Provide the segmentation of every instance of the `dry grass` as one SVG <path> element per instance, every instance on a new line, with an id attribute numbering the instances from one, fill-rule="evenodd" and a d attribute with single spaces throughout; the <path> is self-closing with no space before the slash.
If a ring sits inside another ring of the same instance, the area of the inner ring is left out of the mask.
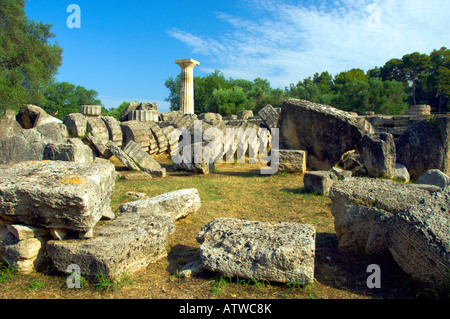
<path id="1" fill-rule="evenodd" d="M 0 283 L 0 297 L 11 299 L 39 298 L 46 299 L 116 299 L 185 299 L 189 298 L 212 299 L 296 299 L 319 298 L 328 299 L 415 298 L 423 289 L 415 284 L 392 260 L 371 260 L 367 257 L 342 254 L 337 247 L 337 242 L 330 207 L 331 201 L 327 197 L 301 193 L 303 182 L 302 175 L 280 173 L 273 176 L 259 175 L 259 164 L 218 164 L 214 173 L 207 175 L 194 175 L 173 170 L 168 158 L 161 157 L 156 159 L 168 169 L 168 177 L 161 179 L 157 178 L 147 181 L 117 181 L 115 191 L 112 197 L 112 209 L 117 210 L 120 204 L 132 200 L 126 195 L 128 191 L 142 192 L 151 197 L 170 191 L 187 188 L 197 188 L 202 200 L 202 207 L 198 212 L 176 223 L 176 232 L 168 239 L 168 256 L 131 275 L 128 279 L 118 284 L 115 289 L 103 290 L 87 281 L 82 289 L 68 289 L 66 283 L 66 276 L 51 269 L 46 274 L 34 273 L 30 275 L 16 274 Z M 316 245 L 315 279 L 313 283 L 305 287 L 294 284 L 281 284 L 222 277 L 218 274 L 206 270 L 192 278 L 179 278 L 178 273 L 186 264 L 199 258 L 199 245 L 195 238 L 201 227 L 216 217 L 228 217 L 262 221 L 279 221 L 303 223 L 309 223 L 315 226 L 317 234 Z M 382 289 L 369 289 L 365 283 L 370 274 L 366 272 L 367 266 L 375 262 L 382 268 Z"/>

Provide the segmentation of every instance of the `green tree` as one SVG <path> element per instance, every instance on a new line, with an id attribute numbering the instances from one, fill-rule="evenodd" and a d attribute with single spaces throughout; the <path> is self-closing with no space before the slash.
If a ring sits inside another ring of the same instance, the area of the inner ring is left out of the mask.
<path id="1" fill-rule="evenodd" d="M 429 71 L 430 63 L 430 57 L 425 54 L 421 54 L 417 52 L 412 53 L 404 55 L 402 59 L 403 64 L 402 69 L 403 73 L 408 81 L 412 84 L 412 101 L 415 106 L 416 104 L 416 90 L 419 82 L 423 83 L 424 79 L 427 75 L 427 71 Z"/>
<path id="2" fill-rule="evenodd" d="M 429 90 L 431 94 L 430 98 L 438 101 L 434 104 L 437 104 L 437 109 L 439 113 L 443 112 L 447 105 L 450 94 L 450 49 L 443 47 L 439 50 L 433 50 L 430 55 L 430 68 L 431 66 L 430 75 L 428 81 Z"/>
<path id="3" fill-rule="evenodd" d="M 239 111 L 252 108 L 252 104 L 248 100 L 244 91 L 241 87 L 235 87 L 228 89 L 218 89 L 214 91 L 212 96 L 208 104 L 208 112 L 220 113 L 221 115 L 238 114 Z"/>
<path id="4" fill-rule="evenodd" d="M 81 105 L 98 105 L 103 106 L 101 102 L 98 98 L 98 93 L 94 90 L 89 90 L 82 86 L 77 86 L 67 82 L 57 82 L 51 84 L 44 93 L 44 102 L 42 103 L 42 107 L 48 114 L 57 113 L 56 117 L 62 120 L 70 113 L 78 113 Z"/>
<path id="5" fill-rule="evenodd" d="M 115 119 L 119 121 L 121 113 L 125 110 L 125 108 L 129 106 L 131 102 L 125 101 L 118 106 L 109 110 L 106 114 L 106 116 L 111 116 L 115 118 Z"/>
<path id="6" fill-rule="evenodd" d="M 386 62 L 384 66 L 380 68 L 380 75 L 383 81 L 395 80 L 404 83 L 407 81 L 404 75 L 403 70 L 403 61 L 400 59 L 395 58 Z"/>
<path id="7" fill-rule="evenodd" d="M 50 43 L 49 40 L 53 38 L 54 34 L 50 32 L 51 25 L 28 20 L 24 10 L 25 0 L 0 0 L 0 107 L 2 111 L 7 108 L 18 109 L 27 103 L 40 104 L 44 101 L 43 93 L 48 85 L 54 81 L 54 77 L 62 60 L 62 50 L 57 43 Z"/>

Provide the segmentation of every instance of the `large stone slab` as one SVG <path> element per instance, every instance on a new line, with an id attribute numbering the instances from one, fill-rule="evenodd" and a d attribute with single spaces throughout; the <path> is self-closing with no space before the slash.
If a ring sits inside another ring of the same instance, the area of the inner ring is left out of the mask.
<path id="1" fill-rule="evenodd" d="M 108 141 L 105 146 L 108 148 L 109 152 L 114 156 L 128 169 L 134 171 L 141 171 L 140 167 L 121 149 L 113 142 L 112 141 Z"/>
<path id="2" fill-rule="evenodd" d="M 169 215 L 175 220 L 185 217 L 197 211 L 201 206 L 201 202 L 198 191 L 197 189 L 184 189 L 176 191 L 170 192 L 152 198 L 130 202 L 123 204 L 119 207 L 120 212 L 125 213 L 138 213 L 142 215 L 152 214 L 153 215 Z"/>
<path id="3" fill-rule="evenodd" d="M 315 230 L 313 226 L 307 224 L 248 221 L 228 218 L 218 218 L 203 227 L 197 236 L 197 241 L 201 244 L 200 251 L 201 260 L 204 268 L 221 273 L 230 277 L 253 278 L 278 282 L 295 282 L 301 284 L 307 284 L 313 281 L 314 275 L 315 243 Z"/>
<path id="4" fill-rule="evenodd" d="M 0 140 L 7 137 L 20 133 L 23 129 L 20 125 L 16 120 L 15 112 L 13 110 L 9 109 L 7 110 L 6 110 L 3 116 L 0 120 Z"/>
<path id="5" fill-rule="evenodd" d="M 69 135 L 73 137 L 79 137 L 81 138 L 85 136 L 87 131 L 87 117 L 80 113 L 70 113 L 72 114 L 68 114 L 64 120 L 64 124 L 65 124 L 69 132 Z"/>
<path id="6" fill-rule="evenodd" d="M 94 280 L 98 274 L 111 279 L 125 274 L 129 275 L 141 269 L 167 255 L 167 237 L 175 231 L 174 220 L 168 215 L 143 215 L 136 213 L 125 213 L 110 221 L 103 221 L 94 228 L 94 237 L 86 240 L 76 239 L 58 241 L 52 240 L 47 243 L 47 251 L 50 258 L 57 269 L 62 272 L 66 272 L 69 265 L 75 264 L 80 267 L 81 275 Z"/>
<path id="7" fill-rule="evenodd" d="M 71 230 L 82 233 L 90 231 L 106 211 L 110 209 L 110 198 L 115 186 L 115 167 L 109 163 L 81 163 L 57 161 L 39 161 L 37 162 L 26 162 L 0 168 L 0 219 L 5 219 L 13 223 L 22 224 L 39 227 Z"/>
<path id="8" fill-rule="evenodd" d="M 27 129 L 29 130 L 24 130 L 19 133 L 0 140 L 0 164 L 14 164 L 32 160 L 39 161 L 43 159 L 43 155 L 46 143 L 42 138 L 42 134 L 34 129 Z"/>
<path id="9" fill-rule="evenodd" d="M 334 223 L 340 249 L 358 253 L 366 253 L 370 255 L 383 255 L 388 252 L 385 237 L 386 233 L 390 226 L 394 215 L 427 197 L 432 193 L 438 191 L 438 187 L 426 185 L 404 184 L 397 183 L 391 180 L 352 177 L 334 183 L 331 187 L 329 196 L 332 201 L 331 212 L 334 217 Z"/>
<path id="10" fill-rule="evenodd" d="M 64 143 L 48 143 L 45 148 L 44 153 L 43 159 L 46 160 L 67 161 L 71 161 L 81 163 L 86 163 L 93 162 L 95 157 L 93 152 L 91 148 L 83 143 L 80 139 L 74 138 L 68 140 Z"/>
<path id="11" fill-rule="evenodd" d="M 308 155 L 307 162 L 309 168 L 319 170 L 330 170 L 340 159 L 343 154 L 348 151 L 354 149 L 359 140 L 365 135 L 374 132 L 372 125 L 362 118 L 356 117 L 347 112 L 342 111 L 327 105 L 313 103 L 304 100 L 288 99 L 282 106 L 279 122 L 280 130 L 280 148 L 305 150 Z"/>
<path id="12" fill-rule="evenodd" d="M 397 162 L 406 166 L 412 179 L 416 179 L 430 169 L 438 169 L 450 176 L 450 117 L 439 117 L 432 120 L 422 121 L 410 126 L 406 132 L 401 135 L 396 143 Z"/>
<path id="13" fill-rule="evenodd" d="M 448 285 L 449 279 L 450 255 L 450 188 L 448 187 L 427 197 L 421 201 L 407 208 L 394 216 L 392 226 L 389 230 L 386 237 L 388 247 L 394 259 L 402 268 L 406 272 L 412 275 L 414 278 L 435 286 L 439 286 Z"/>
<path id="14" fill-rule="evenodd" d="M 393 136 L 387 133 L 379 133 L 381 134 L 366 135 L 361 139 L 357 146 L 360 155 L 360 159 L 362 163 L 367 170 L 369 176 L 379 178 L 387 178 L 391 179 L 395 177 L 396 148 Z"/>
<path id="15" fill-rule="evenodd" d="M 260 110 L 258 114 L 261 118 L 264 124 L 270 129 L 274 128 L 278 128 L 279 113 L 275 110 L 272 105 L 268 105 L 264 107 L 264 108 Z"/>

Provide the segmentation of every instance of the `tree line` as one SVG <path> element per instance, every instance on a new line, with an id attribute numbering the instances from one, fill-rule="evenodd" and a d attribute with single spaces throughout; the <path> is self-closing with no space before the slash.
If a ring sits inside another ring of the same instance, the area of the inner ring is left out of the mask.
<path id="1" fill-rule="evenodd" d="M 409 105 L 426 104 L 431 105 L 433 112 L 442 113 L 450 111 L 449 99 L 450 93 L 450 50 L 443 46 L 440 50 L 433 50 L 429 55 L 416 52 L 404 55 L 401 59 L 395 58 L 388 61 L 381 67 L 376 67 L 365 72 L 358 68 L 341 72 L 333 77 L 328 71 L 317 73 L 295 84 L 291 83 L 284 90 L 271 88 L 269 81 L 259 78 L 252 81 L 240 79 L 226 79 L 219 69 L 203 77 L 194 77 L 194 100 L 196 113 L 215 112 L 225 115 L 236 114 L 241 110 L 252 110 L 256 112 L 268 104 L 279 108 L 286 98 L 295 98 L 308 100 L 314 102 L 327 104 L 346 111 L 359 113 L 372 112 L 379 114 L 402 114 L 408 109 Z M 167 78 L 165 85 L 169 90 L 169 96 L 165 99 L 171 103 L 171 110 L 179 110 L 181 76 Z"/>

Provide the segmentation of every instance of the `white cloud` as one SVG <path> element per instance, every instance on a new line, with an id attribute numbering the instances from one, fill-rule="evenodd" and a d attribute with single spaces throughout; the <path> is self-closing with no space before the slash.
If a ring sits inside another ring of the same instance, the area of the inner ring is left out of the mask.
<path id="1" fill-rule="evenodd" d="M 447 16 L 450 11 L 450 1 L 446 0 L 337 0 L 330 5 L 330 1 L 313 1 L 306 4 L 270 0 L 253 0 L 248 2 L 254 13 L 251 18 L 224 13 L 216 13 L 217 18 L 228 23 L 231 29 L 219 35 L 195 35 L 187 31 L 175 29 L 169 31 L 169 35 L 181 41 L 190 47 L 193 53 L 201 54 L 203 71 L 219 69 L 228 77 L 252 79 L 259 77 L 269 79 L 273 87 L 283 87 L 312 75 L 316 72 L 328 71 L 333 74 L 353 68 L 360 68 L 367 70 L 376 66 L 381 66 L 391 58 L 400 58 L 405 54 L 417 51 L 428 54 L 434 49 L 449 45 L 449 35 L 450 23 Z"/>

